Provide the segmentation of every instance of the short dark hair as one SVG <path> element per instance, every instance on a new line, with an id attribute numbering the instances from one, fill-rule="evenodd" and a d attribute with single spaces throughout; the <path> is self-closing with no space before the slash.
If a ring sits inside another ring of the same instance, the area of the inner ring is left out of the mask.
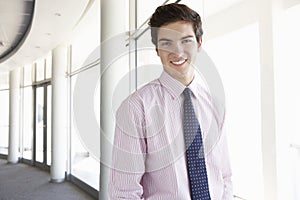
<path id="1" fill-rule="evenodd" d="M 157 48 L 157 34 L 158 28 L 164 25 L 166 25 L 170 23 L 180 21 L 184 21 L 191 22 L 196 36 L 197 42 L 199 42 L 200 38 L 203 34 L 202 23 L 200 15 L 198 13 L 187 6 L 183 4 L 171 3 L 172 4 L 168 4 L 161 6 L 157 7 L 157 8 L 151 17 L 149 23 L 148 23 L 151 28 L 151 34 L 152 42 Z"/>

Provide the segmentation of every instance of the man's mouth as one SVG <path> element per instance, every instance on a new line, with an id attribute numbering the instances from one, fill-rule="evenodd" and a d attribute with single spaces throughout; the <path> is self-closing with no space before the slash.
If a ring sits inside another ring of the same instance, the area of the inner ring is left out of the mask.
<path id="1" fill-rule="evenodd" d="M 187 60 L 188 59 L 180 59 L 182 60 L 174 61 L 170 61 L 173 65 L 178 66 L 180 66 L 184 64 Z"/>

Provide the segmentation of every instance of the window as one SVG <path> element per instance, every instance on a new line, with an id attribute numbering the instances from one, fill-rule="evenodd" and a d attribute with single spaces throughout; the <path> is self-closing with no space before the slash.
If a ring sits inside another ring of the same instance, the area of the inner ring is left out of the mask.
<path id="1" fill-rule="evenodd" d="M 7 72 L 3 73 L 1 73 L 0 76 L 0 90 L 3 89 L 8 89 L 9 87 L 9 73 Z"/>
<path id="2" fill-rule="evenodd" d="M 48 79 L 51 78 L 52 74 L 52 56 L 51 52 L 47 55 L 46 60 L 46 77 L 44 78 Z"/>
<path id="3" fill-rule="evenodd" d="M 299 125 L 300 117 L 300 98 L 299 85 L 300 87 L 299 70 L 300 63 L 299 54 L 300 38 L 299 40 L 300 28 L 295 24 L 299 24 L 300 12 L 300 5 L 297 5 L 282 12 L 279 18 L 278 25 L 278 30 L 275 35 L 279 38 L 275 43 L 276 50 L 275 63 L 274 71 L 275 75 L 275 102 L 277 149 L 277 162 L 278 184 L 278 199 L 300 199 L 300 175 L 299 171 L 300 165 L 300 129 Z"/>
<path id="4" fill-rule="evenodd" d="M 9 127 L 9 90 L 0 90 L 0 112 L 1 110 L 0 119 L 0 154 L 8 155 L 8 151 Z"/>
<path id="5" fill-rule="evenodd" d="M 41 81 L 45 79 L 45 64 L 44 59 L 39 59 L 36 63 L 36 79 L 37 83 L 39 81 Z"/>
<path id="6" fill-rule="evenodd" d="M 23 73 L 24 79 L 23 77 L 24 82 L 23 85 L 26 86 L 32 85 L 32 80 L 33 82 L 32 75 L 32 65 L 26 65 L 23 69 L 24 75 Z"/>
<path id="7" fill-rule="evenodd" d="M 22 115 L 23 123 L 23 158 L 30 160 L 32 160 L 33 150 L 33 90 L 31 86 L 28 86 L 23 88 L 23 117 Z"/>
<path id="8" fill-rule="evenodd" d="M 99 130 L 92 129 L 88 122 L 90 122 L 93 118 L 96 123 L 99 121 L 98 127 L 100 127 L 100 119 L 98 118 L 100 115 L 100 105 L 95 104 L 101 102 L 100 101 L 100 87 L 100 81 L 98 86 L 92 86 L 96 88 L 95 89 L 94 94 L 90 94 L 95 98 L 87 98 L 83 91 L 80 90 L 80 86 L 77 87 L 79 83 L 77 81 L 79 76 L 88 76 L 89 70 L 93 70 L 92 73 L 96 72 L 97 74 L 97 69 L 95 70 L 96 67 L 85 71 L 80 73 L 80 74 L 72 76 L 72 105 L 71 110 L 72 116 L 71 135 L 71 174 L 81 180 L 93 187 L 94 189 L 99 190 L 99 175 L 100 164 L 99 160 L 95 160 L 95 155 L 92 151 L 88 143 L 82 134 L 84 134 L 92 137 L 91 140 L 97 140 L 96 137 L 93 137 L 94 134 L 99 134 Z M 80 105 L 76 104 L 76 98 L 80 98 L 84 96 L 82 100 L 86 99 L 85 107 L 81 107 Z M 82 113 L 77 109 L 92 110 L 95 112 L 86 112 Z M 89 113 L 91 116 L 84 115 Z M 100 152 L 100 145 L 99 148 L 97 151 Z M 76 117 L 80 117 L 79 121 Z M 100 134 L 98 140 L 100 141 Z M 90 104 L 92 101 L 94 104 Z M 98 74 L 100 71 L 98 69 Z"/>
<path id="9" fill-rule="evenodd" d="M 227 116 L 226 126 L 233 173 L 234 194 L 245 199 L 263 199 L 263 184 L 262 167 L 261 140 L 260 81 L 259 46 L 258 24 L 253 24 L 209 41 L 203 41 L 203 49 L 207 51 L 208 55 L 212 58 L 221 77 L 225 91 Z"/>
<path id="10" fill-rule="evenodd" d="M 95 156 L 90 147 L 82 137 L 82 134 L 99 134 L 99 144 L 100 142 L 100 129 L 95 131 L 88 125 L 91 120 L 96 123 L 92 125 L 100 126 L 100 58 L 100 1 L 95 1 L 94 5 L 80 22 L 76 28 L 71 43 L 71 49 L 70 56 L 71 64 L 70 68 L 71 76 L 70 74 L 71 86 L 71 106 L 70 110 L 71 114 L 71 159 L 71 174 L 92 187 L 96 190 L 99 190 L 100 162 Z M 75 91 L 83 100 L 83 105 L 79 107 L 85 110 L 88 108 L 93 111 L 83 116 L 85 118 L 76 122 L 76 98 L 74 95 Z M 87 83 L 90 79 L 90 74 L 99 75 L 98 85 L 90 85 Z M 84 95 L 86 91 L 90 91 L 91 96 Z M 79 78 L 84 78 L 85 81 L 79 83 Z M 97 147 L 97 152 L 100 153 L 100 144 Z M 84 126 L 83 132 L 79 127 L 80 125 Z M 81 89 L 77 90 L 77 85 L 80 85 Z M 95 137 L 91 138 L 96 141 Z M 98 54 L 94 52 L 99 52 Z"/>
<path id="11" fill-rule="evenodd" d="M 72 72 L 73 72 L 87 65 L 86 60 L 93 51 L 99 46 L 100 46 L 100 4 L 99 6 L 97 1 L 96 3 L 86 15 L 84 19 L 82 19 L 82 20 L 76 29 L 74 33 L 74 36 L 72 40 L 71 63 L 72 64 L 71 68 Z"/>

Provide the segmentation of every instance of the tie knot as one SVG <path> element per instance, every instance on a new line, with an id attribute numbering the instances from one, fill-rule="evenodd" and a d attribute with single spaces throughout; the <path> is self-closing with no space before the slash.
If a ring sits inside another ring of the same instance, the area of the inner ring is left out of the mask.
<path id="1" fill-rule="evenodd" d="M 185 88 L 183 92 L 183 93 L 185 97 L 186 98 L 190 98 L 191 96 L 192 91 L 188 88 Z"/>

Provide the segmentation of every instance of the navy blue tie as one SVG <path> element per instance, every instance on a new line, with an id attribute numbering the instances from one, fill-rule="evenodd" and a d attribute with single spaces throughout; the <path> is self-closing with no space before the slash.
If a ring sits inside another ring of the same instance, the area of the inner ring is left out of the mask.
<path id="1" fill-rule="evenodd" d="M 192 200 L 210 200 L 208 181 L 204 153 L 200 125 L 197 119 L 192 102 L 191 97 L 191 91 L 188 87 L 184 91 L 184 123 L 183 121 L 185 138 L 187 165 L 188 175 L 190 183 L 190 188 Z"/>

